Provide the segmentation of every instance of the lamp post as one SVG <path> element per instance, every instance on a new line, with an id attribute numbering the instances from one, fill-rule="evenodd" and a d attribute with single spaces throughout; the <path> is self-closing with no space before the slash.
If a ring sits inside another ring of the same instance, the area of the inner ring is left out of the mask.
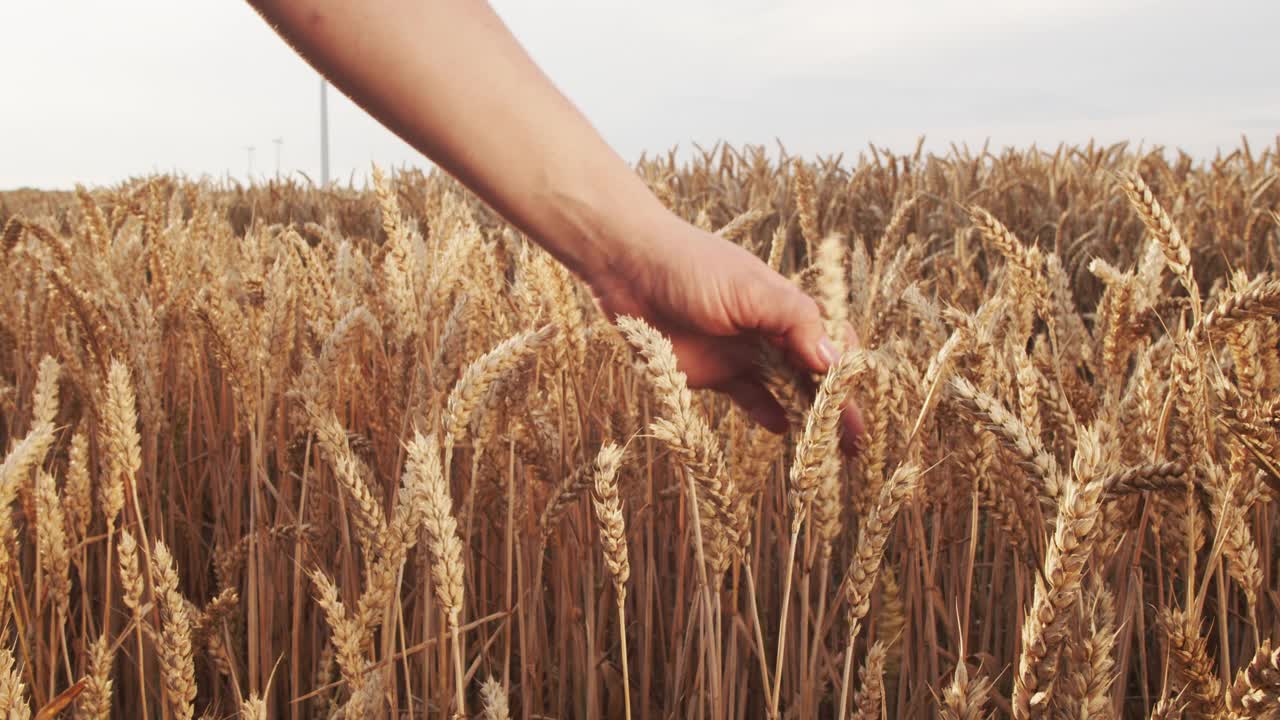
<path id="1" fill-rule="evenodd" d="M 329 183 L 329 152 L 327 98 L 327 80 L 321 77 L 320 97 L 321 173 L 321 185 L 326 188 Z"/>

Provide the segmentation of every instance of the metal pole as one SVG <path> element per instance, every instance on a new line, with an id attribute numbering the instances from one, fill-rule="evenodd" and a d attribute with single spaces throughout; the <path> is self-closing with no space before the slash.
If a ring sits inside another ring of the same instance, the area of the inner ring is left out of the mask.
<path id="1" fill-rule="evenodd" d="M 283 142 L 283 138 L 276 138 L 272 140 L 275 145 L 275 175 L 277 182 L 280 177 L 280 173 L 281 151 Z"/>
<path id="2" fill-rule="evenodd" d="M 251 145 L 245 147 L 247 154 L 247 172 L 248 182 L 252 183 L 253 177 L 253 160 L 255 147 Z"/>
<path id="3" fill-rule="evenodd" d="M 329 183 L 329 152 L 328 129 L 327 96 L 327 80 L 322 77 L 320 92 L 320 123 L 321 145 L 321 185 L 326 187 Z"/>

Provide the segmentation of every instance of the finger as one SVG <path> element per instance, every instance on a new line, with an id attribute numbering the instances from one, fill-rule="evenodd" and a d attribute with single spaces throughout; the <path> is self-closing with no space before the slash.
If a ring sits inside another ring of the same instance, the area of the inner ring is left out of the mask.
<path id="1" fill-rule="evenodd" d="M 780 434 L 786 431 L 788 425 L 784 411 L 775 398 L 759 382 L 746 378 L 738 378 L 728 382 L 720 388 L 756 422 L 775 434 Z"/>
<path id="2" fill-rule="evenodd" d="M 860 349 L 863 347 L 860 338 L 851 323 L 845 322 L 843 326 L 844 350 L 853 350 Z"/>
<path id="3" fill-rule="evenodd" d="M 865 445 L 867 440 L 865 419 L 857 403 L 850 400 L 843 409 L 841 417 L 841 449 L 850 457 L 858 455 L 860 451 Z"/>
<path id="4" fill-rule="evenodd" d="M 851 396 L 842 410 L 841 421 L 841 447 L 845 454 L 851 457 L 857 455 L 867 442 L 865 417 L 855 399 Z M 851 323 L 845 322 L 841 329 L 841 335 L 845 351 L 861 350 L 862 344 Z"/>
<path id="5" fill-rule="evenodd" d="M 719 389 L 734 379 L 753 372 L 757 349 L 751 338 L 744 336 L 708 339 L 705 335 L 677 330 L 669 334 L 677 360 L 679 370 L 685 373 L 689 387 L 696 389 L 704 388 Z"/>
<path id="6" fill-rule="evenodd" d="M 804 368 L 812 372 L 823 373 L 839 358 L 839 350 L 826 333 L 817 302 L 780 276 L 775 274 L 770 280 L 746 285 L 748 295 L 743 304 L 746 316 L 741 319 L 741 326 L 780 339 L 783 347 L 793 356 L 800 359 Z"/>

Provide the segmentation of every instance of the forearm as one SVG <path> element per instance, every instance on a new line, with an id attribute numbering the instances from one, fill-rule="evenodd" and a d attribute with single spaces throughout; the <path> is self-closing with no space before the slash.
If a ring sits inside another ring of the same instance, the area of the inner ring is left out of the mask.
<path id="1" fill-rule="evenodd" d="M 609 273 L 629 252 L 627 227 L 648 221 L 662 209 L 641 181 L 534 64 L 487 3 L 480 0 L 251 0 L 278 32 L 331 81 L 393 131 L 453 175 L 576 272 L 587 277 Z"/>

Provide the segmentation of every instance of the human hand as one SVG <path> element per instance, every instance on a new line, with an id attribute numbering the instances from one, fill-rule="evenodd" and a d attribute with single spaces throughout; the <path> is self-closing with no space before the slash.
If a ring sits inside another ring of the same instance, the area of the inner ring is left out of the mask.
<path id="1" fill-rule="evenodd" d="M 827 337 L 818 305 L 814 300 L 751 253 L 733 243 L 699 229 L 663 210 L 628 228 L 632 237 L 615 245 L 629 249 L 613 263 L 609 273 L 585 277 L 608 316 L 629 315 L 642 317 L 671 340 L 680 367 L 692 388 L 710 388 L 727 394 L 754 419 L 775 433 L 787 429 L 785 412 L 756 376 L 757 342 L 763 338 L 780 347 L 799 370 L 824 374 L 842 351 Z M 842 446 L 851 454 L 865 429 L 859 409 L 850 401 L 842 416 Z M 844 335 L 857 344 L 852 327 Z"/>

